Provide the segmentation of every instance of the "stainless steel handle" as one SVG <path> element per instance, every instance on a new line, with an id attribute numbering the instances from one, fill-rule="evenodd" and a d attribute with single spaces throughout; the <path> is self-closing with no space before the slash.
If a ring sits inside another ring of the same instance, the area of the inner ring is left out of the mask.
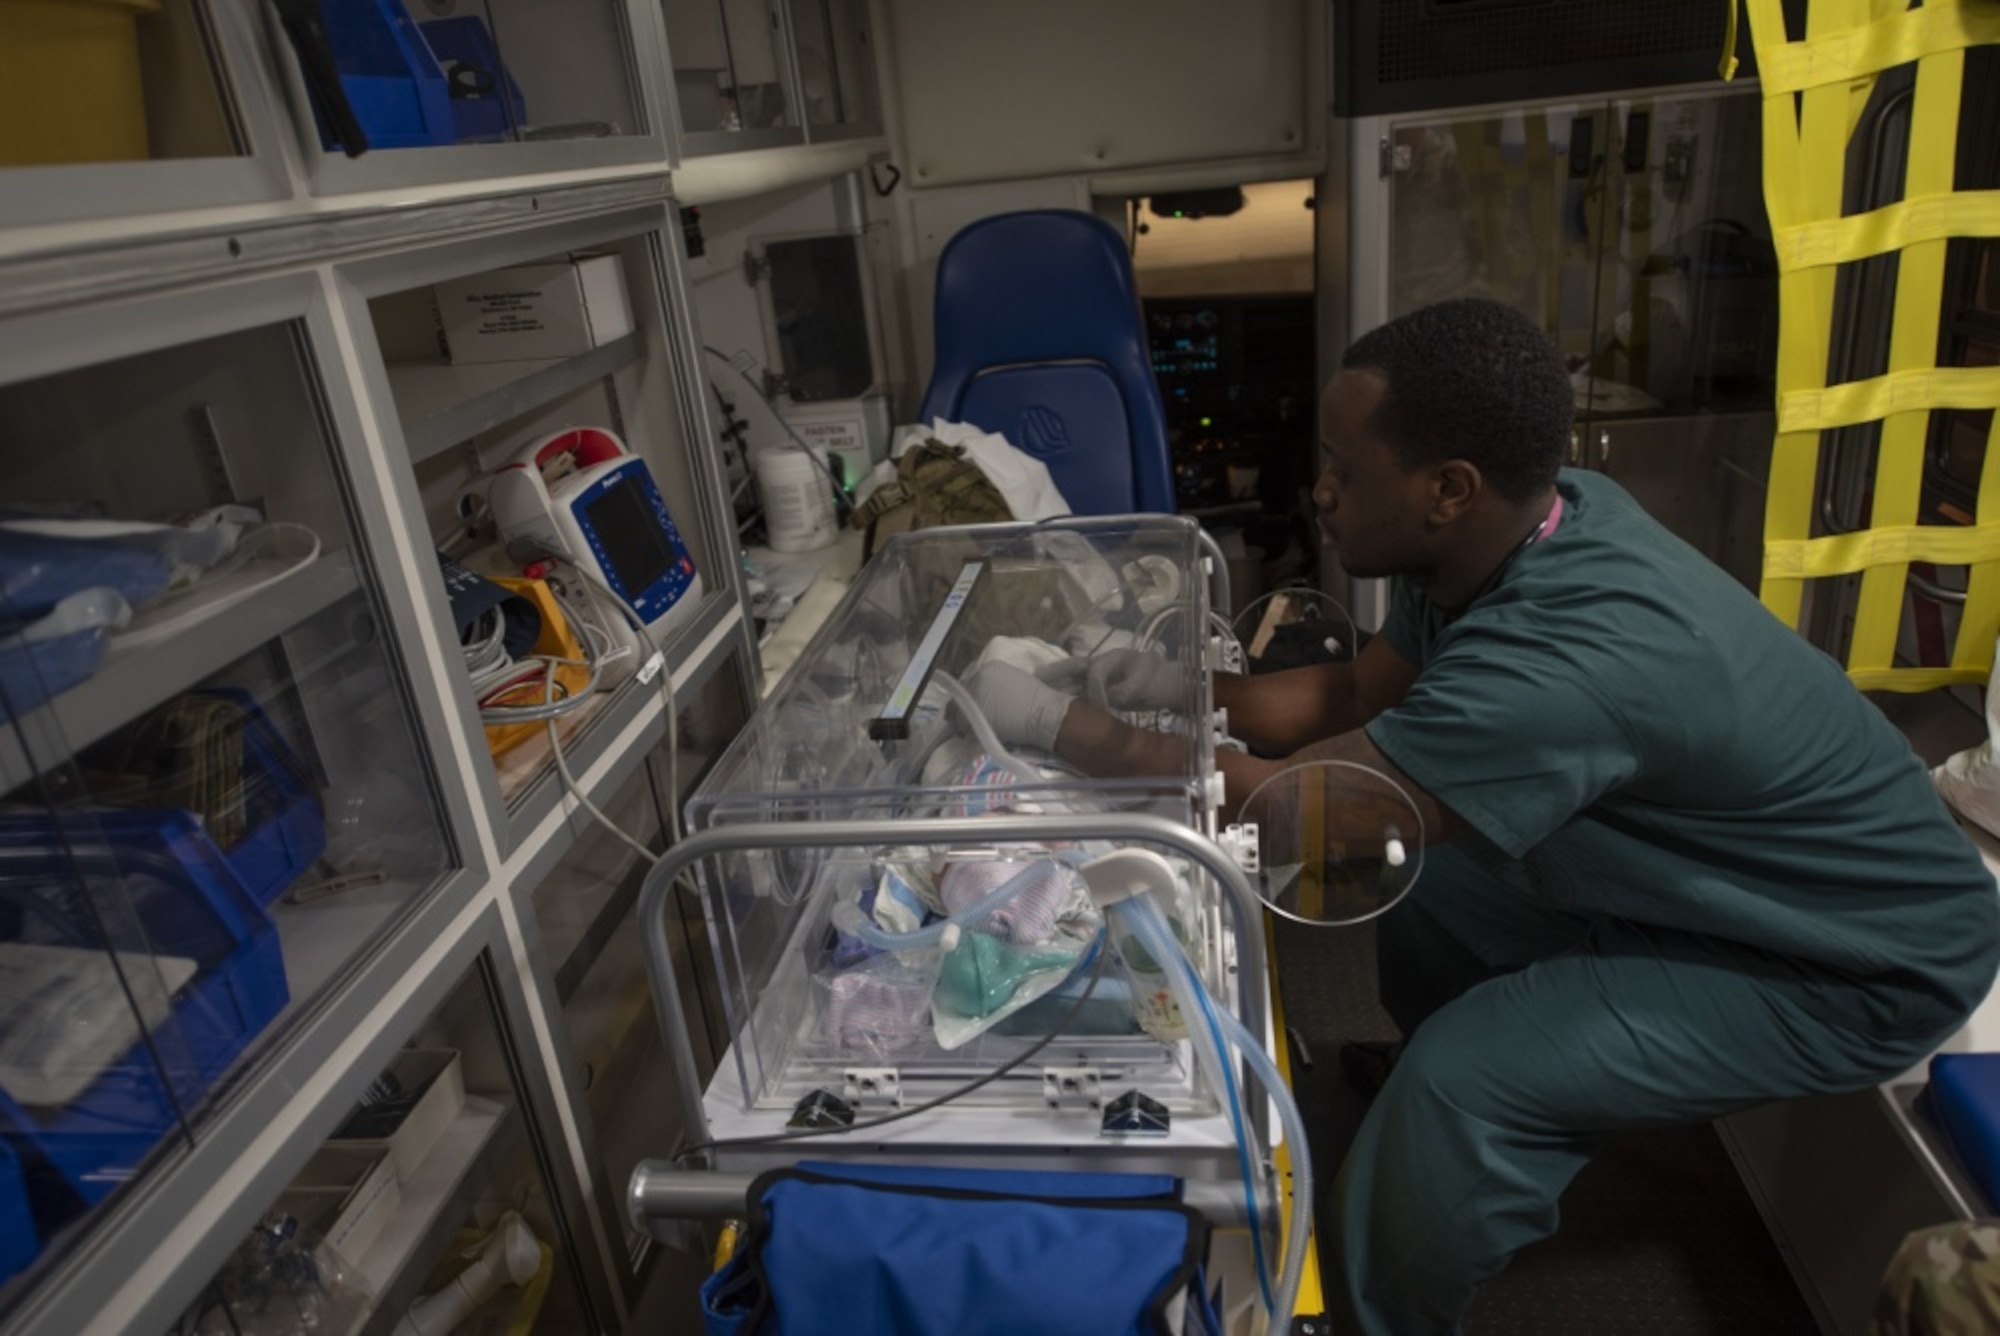
<path id="1" fill-rule="evenodd" d="M 1600 467 L 1608 466 L 1611 449 L 1611 435 L 1608 429 L 1600 429 L 1598 440 L 1598 463 Z"/>

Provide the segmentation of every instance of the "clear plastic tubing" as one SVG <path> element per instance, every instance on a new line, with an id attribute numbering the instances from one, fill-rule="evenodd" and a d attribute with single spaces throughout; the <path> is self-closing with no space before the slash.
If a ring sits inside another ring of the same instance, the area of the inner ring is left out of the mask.
<path id="1" fill-rule="evenodd" d="M 1225 1058 L 1217 1054 L 1199 1017 L 1214 1016 L 1230 1042 L 1239 1049 L 1275 1105 L 1291 1151 L 1294 1203 L 1311 1203 L 1313 1190 L 1311 1165 L 1302 1117 L 1276 1066 L 1262 1046 L 1225 1007 L 1217 1006 L 1196 995 L 1198 984 L 1182 950 L 1151 898 L 1142 894 L 1117 903 L 1112 910 L 1123 913 L 1146 949 L 1164 964 L 1174 962 L 1163 971 L 1195 1041 L 1197 1061 L 1210 1063 L 1209 1075 L 1219 1091 L 1228 1088 L 1219 1065 Z M 1277 1291 L 1267 1329 L 1280 1332 L 1288 1322 L 1302 1281 L 1307 1233 L 1302 1221 L 1296 1220 L 1285 1242 Z"/>
<path id="2" fill-rule="evenodd" d="M 907 933 L 891 933 L 876 923 L 852 900 L 843 900 L 834 907 L 830 918 L 836 929 L 884 950 L 904 950 L 942 944 L 947 951 L 956 945 L 956 938 L 947 944 L 943 940 L 948 930 L 962 930 L 982 920 L 1024 889 L 1031 875 L 1037 873 L 1039 860 L 1023 863 L 1022 869 L 972 905 L 956 914 Z"/>
<path id="3" fill-rule="evenodd" d="M 940 671 L 934 674 L 932 680 L 942 687 L 970 725 L 986 753 L 1024 784 L 1039 787 L 1047 782 L 1035 769 L 1016 757 L 1003 745 L 974 699 L 958 680 L 950 674 Z"/>

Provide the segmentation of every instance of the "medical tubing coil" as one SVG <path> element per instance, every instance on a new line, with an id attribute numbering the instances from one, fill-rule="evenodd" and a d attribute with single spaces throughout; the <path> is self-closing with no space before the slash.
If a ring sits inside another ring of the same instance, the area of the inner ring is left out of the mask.
<path id="1" fill-rule="evenodd" d="M 1291 1149 L 1293 1218 L 1285 1240 L 1285 1252 L 1281 1262 L 1277 1314 L 1291 1314 L 1303 1276 L 1309 1231 L 1305 1225 L 1304 1213 L 1310 1210 L 1314 1188 L 1308 1143 L 1302 1116 L 1276 1064 L 1261 1044 L 1228 1009 L 1217 1007 L 1215 1013 L 1228 1039 L 1235 1044 L 1273 1101 Z"/>
<path id="2" fill-rule="evenodd" d="M 1118 903 L 1113 912 L 1124 911 L 1143 945 L 1161 962 L 1176 961 L 1181 967 L 1164 970 L 1183 1016 L 1206 1015 L 1218 1022 L 1227 1038 L 1238 1048 L 1272 1100 L 1291 1146 L 1294 1210 L 1307 1210 L 1312 1199 L 1313 1181 L 1303 1119 L 1280 1073 L 1261 1043 L 1226 1008 L 1209 1004 L 1189 962 L 1149 897 L 1139 896 Z M 1308 1232 L 1301 1220 L 1295 1220 L 1288 1234 L 1270 1323 L 1288 1322 L 1302 1281 Z M 1197 1043 L 1197 1057 L 1221 1063 L 1206 1046 Z M 1225 1089 L 1234 1083 L 1226 1078 L 1217 1080 Z M 1191 1036 L 1199 1027 L 1189 1024 Z"/>
<path id="3" fill-rule="evenodd" d="M 932 680 L 940 685 L 954 704 L 958 707 L 988 755 L 1024 784 L 1033 787 L 1042 787 L 1046 782 L 1038 772 L 1010 752 L 1000 740 L 976 702 L 962 684 L 950 674 L 938 670 Z"/>
<path id="4" fill-rule="evenodd" d="M 1166 921 L 1150 897 L 1136 896 L 1112 904 L 1107 911 L 1119 917 L 1161 968 L 1185 1023 L 1198 1066 L 1221 1093 L 1234 1133 L 1245 1202 L 1246 1218 L 1250 1221 L 1254 1265 L 1262 1299 L 1271 1315 L 1278 1313 L 1272 1288 L 1258 1220 L 1256 1175 L 1253 1153 L 1244 1118 L 1245 1106 L 1226 1053 L 1216 1011 Z"/>

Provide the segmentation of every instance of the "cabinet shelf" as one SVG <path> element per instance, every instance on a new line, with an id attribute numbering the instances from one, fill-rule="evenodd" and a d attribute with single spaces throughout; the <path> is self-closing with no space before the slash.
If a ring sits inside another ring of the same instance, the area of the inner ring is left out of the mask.
<path id="1" fill-rule="evenodd" d="M 495 1159 L 523 1127 L 511 1103 L 498 1098 L 468 1094 L 461 1111 L 424 1160 L 423 1169 L 401 1185 L 402 1206 L 362 1258 L 350 1259 L 374 1297 L 374 1306 L 356 1331 L 390 1330 L 418 1294 L 431 1265 L 442 1252 L 451 1233 L 463 1224 L 478 1196 L 490 1186 L 486 1175 L 474 1171 Z"/>
<path id="2" fill-rule="evenodd" d="M 16 730 L 0 731 L 0 792 L 12 791 L 39 772 L 100 739 L 360 589 L 360 582 L 352 557 L 336 551 L 225 607 L 159 646 L 111 652 L 94 675 L 20 718 Z"/>
<path id="3" fill-rule="evenodd" d="M 635 332 L 574 357 L 549 361 L 454 365 L 444 361 L 389 363 L 388 372 L 412 462 L 422 462 L 478 434 L 566 396 L 635 362 L 642 353 L 641 335 Z"/>

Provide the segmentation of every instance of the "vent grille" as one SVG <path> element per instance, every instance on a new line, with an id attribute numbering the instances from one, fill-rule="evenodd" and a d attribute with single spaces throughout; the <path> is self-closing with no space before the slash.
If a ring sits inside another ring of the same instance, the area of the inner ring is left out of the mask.
<path id="1" fill-rule="evenodd" d="M 1714 81 L 1732 0 L 1332 0 L 1337 62 L 1333 102 L 1337 116 L 1352 116 L 1608 93 L 1618 90 Z M 1742 77 L 1755 77 L 1755 64 L 1749 32 L 1740 29 L 1737 49 Z M 1780 0 L 1789 28 L 1802 29 L 1806 0 Z"/>
<path id="2" fill-rule="evenodd" d="M 1630 0 L 1543 0 L 1501 8 L 1474 0 L 1383 0 L 1379 8 L 1380 24 L 1375 76 L 1381 84 L 1640 59 L 1686 53 L 1718 56 L 1725 32 L 1726 6 L 1707 0 L 1697 3 L 1634 3 Z"/>

